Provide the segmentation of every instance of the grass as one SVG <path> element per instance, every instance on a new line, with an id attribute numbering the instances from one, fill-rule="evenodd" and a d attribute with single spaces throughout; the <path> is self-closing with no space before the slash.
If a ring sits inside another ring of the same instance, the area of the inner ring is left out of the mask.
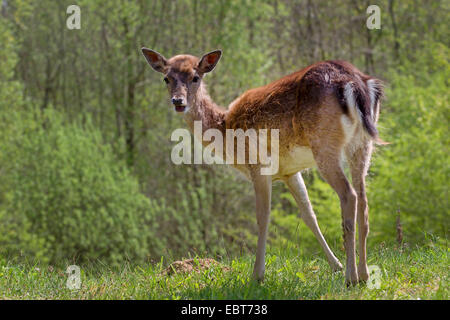
<path id="1" fill-rule="evenodd" d="M 448 300 L 449 248 L 434 246 L 407 248 L 386 247 L 380 246 L 369 251 L 369 265 L 377 265 L 381 270 L 381 280 L 380 287 L 371 289 L 365 284 L 346 289 L 343 273 L 332 273 L 323 255 L 298 257 L 298 254 L 288 250 L 275 254 L 268 253 L 266 257 L 266 279 L 261 285 L 250 279 L 254 257 L 248 256 L 225 260 L 207 270 L 185 274 L 180 273 L 168 276 L 162 274 L 163 269 L 168 265 L 164 262 L 140 266 L 125 265 L 122 269 L 113 269 L 101 265 L 81 266 L 81 278 L 82 284 L 80 290 L 71 290 L 66 287 L 67 275 L 65 269 L 53 267 L 40 267 L 36 265 L 13 265 L 4 261 L 0 263 L 0 299 L 443 299 Z M 231 270 L 225 270 L 221 266 L 226 266 Z M 344 261 L 342 255 L 339 260 Z"/>

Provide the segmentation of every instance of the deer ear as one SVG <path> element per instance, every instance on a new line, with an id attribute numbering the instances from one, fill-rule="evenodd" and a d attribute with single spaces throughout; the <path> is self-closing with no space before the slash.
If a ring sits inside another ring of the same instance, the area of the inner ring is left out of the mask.
<path id="1" fill-rule="evenodd" d="M 210 72 L 214 69 L 220 58 L 222 54 L 222 50 L 216 50 L 206 54 L 203 56 L 198 64 L 197 69 L 200 73 L 205 73 Z"/>
<path id="2" fill-rule="evenodd" d="M 147 61 L 154 70 L 158 72 L 165 73 L 166 70 L 168 65 L 167 60 L 162 55 L 157 52 L 144 47 L 144 48 L 141 49 L 143 54 Z"/>

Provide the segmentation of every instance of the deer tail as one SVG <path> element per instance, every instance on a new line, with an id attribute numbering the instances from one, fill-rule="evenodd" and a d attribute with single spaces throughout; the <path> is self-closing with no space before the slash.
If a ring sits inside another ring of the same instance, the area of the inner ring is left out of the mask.
<path id="1" fill-rule="evenodd" d="M 359 79 L 354 82 L 348 82 L 344 88 L 344 95 L 347 106 L 350 110 L 356 110 L 357 115 L 362 124 L 365 131 L 375 143 L 383 145 L 388 143 L 380 139 L 376 125 L 378 120 L 380 105 L 380 101 L 383 95 L 383 85 L 381 81 L 372 77 L 366 81 Z"/>

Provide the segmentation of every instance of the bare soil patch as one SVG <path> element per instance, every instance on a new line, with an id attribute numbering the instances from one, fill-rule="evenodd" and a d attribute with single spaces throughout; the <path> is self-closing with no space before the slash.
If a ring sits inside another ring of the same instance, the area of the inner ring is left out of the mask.
<path id="1" fill-rule="evenodd" d="M 220 263 L 213 259 L 209 258 L 203 259 L 187 259 L 180 261 L 176 261 L 171 264 L 165 269 L 163 270 L 162 275 L 171 275 L 175 273 L 185 273 L 200 272 L 209 269 L 214 266 L 215 267 L 220 267 L 223 271 L 228 271 L 232 270 L 229 267 L 221 265 Z"/>

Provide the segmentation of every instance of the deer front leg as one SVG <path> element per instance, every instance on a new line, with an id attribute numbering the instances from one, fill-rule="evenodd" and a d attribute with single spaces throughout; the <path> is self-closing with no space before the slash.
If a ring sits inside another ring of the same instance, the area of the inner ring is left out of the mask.
<path id="1" fill-rule="evenodd" d="M 258 228 L 258 239 L 256 257 L 253 274 L 253 278 L 259 281 L 262 281 L 264 277 L 265 267 L 265 257 L 266 241 L 267 237 L 271 203 L 271 197 L 272 181 L 271 176 L 265 176 L 255 172 L 252 177 L 255 192 L 256 204 L 256 213 Z"/>

